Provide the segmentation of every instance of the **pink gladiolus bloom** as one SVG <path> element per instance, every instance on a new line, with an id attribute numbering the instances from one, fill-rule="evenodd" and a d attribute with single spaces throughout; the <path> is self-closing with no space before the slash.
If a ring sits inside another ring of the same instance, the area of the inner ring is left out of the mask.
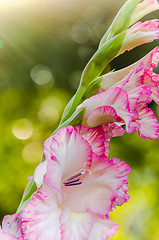
<path id="1" fill-rule="evenodd" d="M 126 123 L 126 129 L 128 133 L 133 133 L 136 129 L 139 133 L 139 136 L 143 138 L 158 139 L 159 135 L 159 123 L 152 110 L 146 106 L 153 100 L 159 105 L 159 75 L 153 72 L 153 67 L 158 66 L 159 57 L 158 46 L 156 48 L 144 57 L 144 58 L 128 67 L 115 72 L 111 72 L 103 76 L 102 75 L 102 79 L 100 93 L 84 101 L 79 107 L 86 107 L 86 110 L 82 124 L 86 126 L 93 127 L 101 125 L 110 122 Z"/>
<path id="2" fill-rule="evenodd" d="M 142 79 L 138 78 L 135 80 L 138 81 L 138 85 L 142 83 L 143 84 L 150 87 L 151 89 L 151 96 L 154 101 L 159 105 L 159 74 L 154 73 L 153 71 L 153 67 L 157 67 L 157 66 L 159 62 L 159 48 L 157 47 L 154 49 L 144 57 L 138 61 L 131 65 L 127 67 L 117 71 L 111 72 L 107 74 L 102 76 L 101 89 L 100 91 L 104 91 L 113 86 L 117 86 L 119 84 L 120 86 L 120 81 L 121 81 L 133 70 L 139 67 L 140 64 L 143 63 L 143 68 L 144 74 L 142 77 Z"/>
<path id="3" fill-rule="evenodd" d="M 6 215 L 3 219 L 2 223 L 2 227 L 4 231 L 4 232 L 12 234 L 12 235 L 17 238 L 15 238 L 13 239 L 21 240 L 23 239 L 21 235 L 21 215 L 19 214 L 15 214 L 11 215 Z"/>
<path id="4" fill-rule="evenodd" d="M 121 127 L 115 124 L 116 123 L 112 123 L 110 124 L 105 124 L 105 125 L 94 128 L 89 128 L 79 125 L 73 127 L 75 131 L 81 135 L 91 146 L 94 152 L 99 155 L 102 156 L 100 155 L 108 156 L 109 150 L 109 143 L 110 139 L 114 137 L 121 136 L 125 133 L 125 130 Z M 34 178 L 35 181 L 37 185 L 37 187 L 40 187 L 41 186 L 43 182 L 43 178 L 47 170 L 47 158 L 48 160 L 50 155 L 46 155 L 49 153 L 49 148 L 48 150 L 46 145 L 45 147 L 45 152 L 46 160 L 40 164 L 40 167 L 37 167 L 35 171 Z"/>
<path id="5" fill-rule="evenodd" d="M 145 64 L 141 63 L 138 68 L 137 68 L 129 74 L 122 80 L 118 83 L 116 85 L 127 91 L 128 95 L 130 110 L 135 113 L 134 114 L 134 118 L 133 120 L 127 128 L 128 133 L 133 133 L 136 129 L 139 133 L 140 138 L 149 138 L 153 140 L 158 139 L 159 135 L 159 123 L 153 111 L 149 108 L 147 106 L 152 100 L 152 96 L 151 87 L 148 86 L 144 84 L 145 74 L 144 69 L 144 65 Z"/>
<path id="6" fill-rule="evenodd" d="M 94 131 L 80 126 L 61 128 L 54 136 L 46 140 L 44 146 L 44 151 L 46 159 L 46 163 L 45 172 L 42 180 L 39 173 L 43 172 L 43 163 L 38 166 L 38 169 L 42 168 L 42 170 L 35 171 L 35 180 L 38 182 L 37 185 L 41 185 L 23 210 L 22 215 L 22 231 L 24 239 L 28 240 L 32 239 L 51 240 L 82 240 L 100 240 L 107 239 L 114 235 L 119 225 L 108 220 L 108 213 L 116 206 L 121 205 L 129 200 L 127 181 L 128 175 L 130 171 L 129 166 L 117 159 L 110 159 L 104 155 L 105 147 L 102 137 L 106 135 L 106 129 L 102 128 L 95 128 Z M 123 134 L 116 129 L 110 134 Z"/>
<path id="7" fill-rule="evenodd" d="M 154 73 L 153 71 L 153 67 L 157 67 L 157 66 L 159 62 L 159 49 L 158 47 L 154 48 L 154 49 L 141 59 L 133 64 L 127 67 L 117 71 L 111 72 L 102 76 L 101 89 L 101 91 L 107 90 L 109 88 L 115 85 L 122 80 L 131 72 L 129 71 L 136 69 L 142 62 L 144 65 L 144 72 L 145 74 L 143 80 L 145 85 L 146 85 L 151 87 L 152 95 L 151 95 L 154 101 L 159 104 L 159 86 L 158 88 L 159 82 L 159 75 Z M 146 84 L 147 82 L 147 76 L 148 74 L 151 78 L 151 84 Z M 154 93 L 156 92 L 157 94 Z M 156 94 L 156 98 L 155 96 Z"/>
<path id="8" fill-rule="evenodd" d="M 154 41 L 155 39 L 159 39 L 159 27 L 158 29 L 159 24 L 159 20 L 157 19 L 152 19 L 154 20 L 147 21 L 143 23 L 142 22 L 138 22 L 128 29 L 121 48 L 118 54 L 119 55 L 126 51 L 126 50 L 130 50 L 136 47 L 137 46 Z"/>
<path id="9" fill-rule="evenodd" d="M 83 120 L 82 125 L 90 127 L 93 127 L 106 124 L 106 123 L 117 122 L 121 123 L 121 124 L 125 122 L 128 127 L 133 120 L 134 118 L 134 113 L 132 113 L 130 109 L 128 96 L 127 92 L 123 89 L 119 87 L 113 87 L 105 91 L 100 93 L 90 98 L 85 100 L 77 109 L 81 107 L 86 107 L 86 109 Z"/>

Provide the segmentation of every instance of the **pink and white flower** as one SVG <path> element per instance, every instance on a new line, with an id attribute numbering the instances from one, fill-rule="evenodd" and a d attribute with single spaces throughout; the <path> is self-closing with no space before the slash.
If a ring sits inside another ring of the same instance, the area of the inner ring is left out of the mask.
<path id="1" fill-rule="evenodd" d="M 123 123 L 124 121 L 128 126 L 133 119 L 134 115 L 130 110 L 130 109 L 127 92 L 123 89 L 119 87 L 114 87 L 105 91 L 93 96 L 90 98 L 85 100 L 77 109 L 82 107 L 86 107 L 86 110 L 83 119 L 82 125 L 90 127 L 94 127 L 108 123 L 113 122 L 119 122 Z"/>
<path id="2" fill-rule="evenodd" d="M 153 68 L 158 66 L 159 60 L 159 49 L 158 47 L 154 48 L 154 49 L 141 59 L 133 64 L 127 67 L 117 71 L 111 72 L 107 74 L 102 76 L 101 88 L 100 91 L 104 91 L 113 86 L 119 86 L 122 82 L 126 81 L 123 79 L 127 78 L 128 74 L 132 71 L 136 71 L 134 70 L 137 69 L 142 66 L 143 69 L 140 71 L 143 71 L 142 77 L 136 77 L 136 81 L 135 86 L 138 85 L 145 85 L 151 88 L 151 96 L 154 101 L 159 105 L 159 74 L 157 74 L 153 72 Z"/>
<path id="3" fill-rule="evenodd" d="M 23 210 L 22 215 L 22 228 L 23 238 L 27 240 L 32 239 L 48 240 L 52 239 L 75 240 L 90 240 L 101 239 L 107 239 L 115 234 L 119 225 L 108 220 L 108 214 L 114 207 L 127 202 L 129 197 L 126 190 L 127 186 L 127 180 L 130 169 L 126 164 L 118 159 L 110 159 L 104 155 L 104 143 L 101 137 L 101 133 L 106 132 L 100 128 L 95 128 L 94 135 L 91 129 L 89 137 L 89 128 L 78 127 L 68 127 L 60 129 L 55 135 L 46 140 L 44 145 L 45 149 L 44 151 L 46 159 L 46 170 L 42 180 L 39 174 L 40 170 L 35 171 L 35 180 L 41 185 Z M 43 169 L 43 163 L 37 167 Z"/>
<path id="4" fill-rule="evenodd" d="M 75 131 L 79 134 L 91 145 L 93 152 L 99 155 L 100 156 L 104 155 L 108 156 L 109 152 L 109 143 L 110 139 L 114 137 L 121 136 L 125 133 L 125 130 L 121 127 L 117 125 L 114 123 L 109 123 L 95 128 L 94 127 L 92 128 L 84 127 L 86 126 L 77 125 L 73 127 Z M 50 147 L 48 143 L 46 146 L 45 144 L 45 154 L 46 160 L 40 164 L 40 167 L 37 167 L 35 170 L 34 179 L 36 183 L 37 187 L 39 187 L 41 186 L 43 182 L 43 178 L 47 170 L 47 159 L 49 159 L 50 155 L 50 153 L 49 155 Z"/>
<path id="5" fill-rule="evenodd" d="M 158 87 L 159 79 L 159 75 L 153 72 L 153 67 L 157 67 L 157 66 L 159 62 L 159 49 L 158 47 L 154 48 L 154 49 L 141 59 L 133 64 L 127 67 L 120 70 L 108 73 L 102 76 L 101 89 L 101 91 L 103 91 L 108 89 L 113 86 L 114 86 L 122 80 L 133 70 L 134 70 L 139 67 L 140 64 L 143 63 L 144 78 L 143 77 L 142 82 L 146 85 L 151 87 L 152 95 L 153 100 L 159 103 L 159 100 L 156 101 L 155 94 L 156 91 L 157 93 L 158 99 L 159 97 L 159 91 Z M 151 78 L 151 84 L 146 84 L 147 80 L 146 81 L 148 73 Z M 141 82 L 141 79 L 138 78 L 138 82 L 140 80 Z M 155 86 L 155 87 L 153 86 L 154 84 Z"/>
<path id="6" fill-rule="evenodd" d="M 133 133 L 136 129 L 139 133 L 139 136 L 143 138 L 149 138 L 153 140 L 158 139 L 159 135 L 159 123 L 154 113 L 151 109 L 147 107 L 147 103 L 148 104 L 152 101 L 151 80 L 148 82 L 150 86 L 145 85 L 145 79 L 150 76 L 145 73 L 145 67 L 143 63 L 140 63 L 139 67 L 137 68 L 121 81 L 116 84 L 117 86 L 121 87 L 125 90 L 127 91 L 129 100 L 130 107 L 131 111 L 135 113 L 133 121 L 130 124 L 127 129 L 128 133 Z"/>
<path id="7" fill-rule="evenodd" d="M 159 75 L 153 72 L 153 67 L 157 66 L 159 61 L 159 56 L 158 47 L 157 47 L 139 61 L 124 69 L 106 74 L 102 78 L 100 93 L 90 98 L 85 100 L 77 109 L 81 107 L 86 107 L 86 111 L 83 120 L 82 124 L 85 126 L 92 127 L 99 126 L 110 122 L 114 122 L 120 124 L 126 124 L 126 130 L 130 134 L 136 130 L 139 132 L 139 136 L 143 138 L 158 139 L 159 135 L 159 123 L 152 110 L 146 106 L 153 100 L 159 105 Z"/>

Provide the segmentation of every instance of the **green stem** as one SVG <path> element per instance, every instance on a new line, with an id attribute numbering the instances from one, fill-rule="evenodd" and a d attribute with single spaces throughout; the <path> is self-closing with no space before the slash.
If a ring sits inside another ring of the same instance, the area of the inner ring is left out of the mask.
<path id="1" fill-rule="evenodd" d="M 69 119 L 76 109 L 84 94 L 87 88 L 86 86 L 81 86 L 81 84 L 80 84 L 78 89 L 77 90 L 76 94 L 75 94 L 67 106 L 65 111 L 65 115 L 63 116 L 61 120 L 60 125 Z"/>

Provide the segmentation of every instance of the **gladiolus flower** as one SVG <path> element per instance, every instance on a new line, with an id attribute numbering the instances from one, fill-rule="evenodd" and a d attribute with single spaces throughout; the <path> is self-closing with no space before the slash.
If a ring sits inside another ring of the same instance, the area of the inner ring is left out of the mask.
<path id="1" fill-rule="evenodd" d="M 91 98 L 85 100 L 77 109 L 81 107 L 86 107 L 86 110 L 83 119 L 82 125 L 90 127 L 93 127 L 103 125 L 107 123 L 116 122 L 124 123 L 125 122 L 127 126 L 129 126 L 134 117 L 134 115 L 130 110 L 130 109 L 127 92 L 123 89 L 119 87 L 113 87 L 105 91 L 100 93 L 91 97 Z"/>
<path id="2" fill-rule="evenodd" d="M 137 130 L 142 138 L 158 139 L 159 135 L 159 123 L 152 110 L 146 106 L 153 100 L 159 104 L 159 75 L 153 72 L 153 67 L 157 66 L 159 60 L 159 56 L 158 47 L 157 47 L 142 59 L 136 63 L 124 69 L 106 74 L 102 77 L 100 93 L 90 98 L 85 100 L 79 107 L 86 107 L 86 111 L 83 120 L 82 124 L 85 126 L 92 127 L 98 126 L 103 124 L 111 122 L 115 122 L 121 124 L 125 123 L 127 132 L 131 133 Z"/>
<path id="3" fill-rule="evenodd" d="M 127 67 L 120 70 L 108 73 L 102 76 L 101 86 L 101 90 L 99 91 L 103 91 L 106 90 L 115 85 L 126 77 L 130 72 L 138 67 L 142 62 L 144 65 L 144 72 L 145 74 L 143 80 L 144 84 L 151 87 L 152 95 L 151 95 L 154 101 L 159 104 L 159 90 L 158 85 L 159 79 L 159 75 L 153 72 L 153 67 L 157 67 L 157 66 L 159 62 L 159 48 L 157 47 L 154 49 L 141 59 L 133 64 Z M 149 75 L 151 78 L 151 84 L 146 84 L 147 75 Z M 154 93 L 156 92 L 157 94 Z M 155 96 L 156 94 L 156 98 Z"/>
<path id="4" fill-rule="evenodd" d="M 118 225 L 108 220 L 108 213 L 116 206 L 121 205 L 129 199 L 127 192 L 127 180 L 130 169 L 126 164 L 118 159 L 110 159 L 104 155 L 104 143 L 101 139 L 101 131 L 104 137 L 107 131 L 100 128 L 94 128 L 95 132 L 93 139 L 91 138 L 92 130 L 78 126 L 76 127 L 69 127 L 60 129 L 55 135 L 46 140 L 44 147 L 44 151 L 47 165 L 42 180 L 40 174 L 44 170 L 39 170 L 35 171 L 35 181 L 39 180 L 37 185 L 42 184 L 34 194 L 32 199 L 23 210 L 22 215 L 22 231 L 24 239 L 59 240 L 76 240 L 87 239 L 92 240 L 101 239 L 107 239 L 115 234 Z M 43 168 L 43 163 L 38 166 L 38 169 Z M 82 134 L 81 136 L 78 132 Z"/>

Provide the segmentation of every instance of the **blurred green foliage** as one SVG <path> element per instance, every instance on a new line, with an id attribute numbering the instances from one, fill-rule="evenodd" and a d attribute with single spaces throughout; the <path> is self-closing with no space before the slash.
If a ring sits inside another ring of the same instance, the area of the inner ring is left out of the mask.
<path id="1" fill-rule="evenodd" d="M 0 56 L 0 132 L 1 139 L 0 144 L 0 216 L 1 220 L 5 214 L 11 214 L 15 212 L 27 182 L 27 177 L 32 176 L 35 168 L 39 163 L 43 149 L 43 143 L 57 127 L 59 121 L 65 106 L 77 88 L 80 79 L 80 75 L 84 67 L 97 48 L 99 41 L 118 10 L 125 1 L 97 1 L 70 1 L 66 4 L 54 1 L 48 1 L 44 4 L 40 0 L 33 3 L 20 4 L 13 7 L 9 6 L 2 6 L 0 12 L 0 39 L 1 43 Z M 119 224 L 119 232 L 111 239 L 118 240 L 155 240 L 159 239 L 159 199 L 159 140 L 155 141 L 140 139 L 137 133 L 130 135 L 126 134 L 119 138 L 115 138 L 111 140 L 110 149 L 110 156 L 119 158 L 129 164 L 132 170 L 129 180 L 129 193 L 131 197 L 129 202 L 123 206 L 116 209 L 110 215 L 112 220 Z M 139 47 L 130 52 L 127 52 L 113 61 L 111 64 L 111 68 L 119 69 L 139 59 L 159 43 L 157 40 L 154 43 Z M 159 117 L 159 108 L 153 103 L 151 107 Z M 149 18 L 157 18 L 157 13 L 153 13 Z"/>

